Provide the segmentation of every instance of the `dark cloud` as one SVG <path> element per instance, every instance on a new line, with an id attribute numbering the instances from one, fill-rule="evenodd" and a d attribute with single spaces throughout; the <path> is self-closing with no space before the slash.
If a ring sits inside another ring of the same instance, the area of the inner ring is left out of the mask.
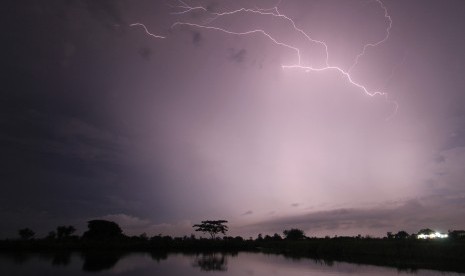
<path id="1" fill-rule="evenodd" d="M 207 11 L 211 12 L 215 12 L 215 9 L 221 4 L 217 1 L 209 1 L 207 5 L 206 6 Z"/>
<path id="2" fill-rule="evenodd" d="M 246 58 L 247 50 L 245 49 L 235 50 L 237 49 L 231 49 L 231 54 L 229 55 L 229 59 L 232 61 L 239 63 L 242 63 Z"/>
<path id="3" fill-rule="evenodd" d="M 434 157 L 434 161 L 437 163 L 440 163 L 445 162 L 445 157 L 439 154 Z"/>
<path id="4" fill-rule="evenodd" d="M 463 185 L 463 176 L 465 160 L 465 147 L 457 147 L 441 151 L 438 155 L 442 157 L 437 161 L 437 157 L 434 158 L 429 168 L 430 178 L 427 184 L 429 187 L 429 192 L 446 196 L 453 195 L 461 195 L 465 194 L 465 185 Z"/>
<path id="5" fill-rule="evenodd" d="M 241 214 L 241 216 L 245 216 L 253 214 L 253 211 L 251 210 L 249 210 Z"/>
<path id="6" fill-rule="evenodd" d="M 194 31 L 192 34 L 192 41 L 194 45 L 198 46 L 200 44 L 203 39 L 203 38 L 200 32 Z"/>
<path id="7" fill-rule="evenodd" d="M 354 80 L 373 88 L 382 86 L 389 78 L 388 97 L 368 97 L 338 72 L 306 72 L 280 68 L 296 61 L 295 53 L 259 34 L 238 36 L 192 27 L 169 29 L 173 21 L 184 20 L 203 23 L 210 18 L 199 10 L 188 15 L 172 15 L 163 1 L 133 5 L 132 1 L 107 0 L 41 1 L 6 1 L 0 12 L 5 22 L 2 43 L 2 97 L 0 101 L 0 164 L 1 170 L 0 217 L 3 223 L 0 235 L 13 236 L 19 227 L 41 227 L 48 230 L 67 221 L 81 222 L 91 218 L 116 219 L 134 232 L 167 231 L 192 231 L 189 220 L 224 218 L 239 224 L 273 217 L 255 226 L 252 236 L 269 228 L 275 233 L 292 226 L 305 228 L 308 233 L 350 233 L 362 228 L 367 234 L 399 230 L 416 231 L 419 227 L 463 228 L 465 157 L 463 58 L 463 30 L 453 26 L 464 26 L 463 1 L 452 1 L 448 6 L 436 1 L 385 2 L 394 19 L 390 40 L 378 48 L 370 48 L 354 70 Z M 386 23 L 378 3 L 364 7 L 350 1 L 345 4 L 372 16 L 354 16 L 351 25 L 341 19 L 348 17 L 343 8 L 328 1 L 313 3 L 286 1 L 281 10 L 299 19 L 299 26 L 315 26 L 311 31 L 319 39 L 328 40 L 331 65 L 351 63 L 365 41 L 377 40 L 385 31 Z M 302 48 L 302 64 L 318 66 L 323 48 L 289 32 L 288 22 L 243 12 L 210 21 L 211 25 L 242 32 L 259 25 L 284 42 Z M 125 27 L 129 18 L 146 24 L 167 34 L 166 40 L 146 36 L 142 29 Z M 207 8 L 222 12 L 243 5 L 245 1 L 211 1 Z M 379 202 L 398 199 L 397 203 L 360 208 L 364 201 Z M 390 100 L 398 100 L 399 108 L 395 116 L 386 121 L 393 108 Z M 295 207 L 312 205 L 317 212 L 295 215 L 304 210 Z M 410 49 L 404 62 L 392 68 L 406 50 Z M 236 66 L 250 61 L 258 66 Z M 238 212 L 237 201 L 246 208 Z M 114 33 L 116 25 L 125 32 Z M 408 202 L 399 198 L 419 198 Z"/>
<path id="8" fill-rule="evenodd" d="M 110 2 L 101 4 L 88 1 L 89 11 L 84 7 L 81 1 L 51 1 L 44 4 L 35 2 L 28 5 L 19 3 L 10 13 L 1 16 L 7 20 L 28 19 L 18 21 L 14 31 L 8 32 L 8 42 L 3 44 L 11 54 L 4 61 L 6 79 L 4 83 L 5 93 L 0 105 L 0 149 L 3 153 L 0 157 L 2 191 L 0 200 L 9 221 L 0 231 L 0 235 L 9 236 L 16 233 L 15 227 L 25 227 L 21 223 L 27 221 L 38 231 L 53 229 L 58 223 L 106 213 L 121 212 L 122 206 L 133 206 L 131 196 L 118 201 L 125 185 L 125 178 L 131 166 L 128 161 L 129 146 L 125 128 L 113 114 L 109 96 L 116 90 L 102 76 L 113 74 L 115 68 L 109 64 L 116 59 L 103 50 L 112 45 L 112 37 L 103 32 L 100 23 L 88 18 L 88 11 L 110 13 L 108 22 L 121 22 Z M 97 43 L 95 37 L 103 39 Z"/>
<path id="9" fill-rule="evenodd" d="M 140 49 L 139 47 L 138 53 L 141 57 L 147 60 L 151 60 L 150 59 L 152 55 L 152 49 L 147 47 L 141 47 Z"/>
<path id="10" fill-rule="evenodd" d="M 444 147 L 444 149 L 449 149 L 459 147 L 465 147 L 465 127 L 461 126 L 450 134 L 446 143 Z M 465 118 L 462 118 L 460 121 L 465 123 Z"/>
<path id="11" fill-rule="evenodd" d="M 90 14 L 97 20 L 104 24 L 108 27 L 113 27 L 116 25 L 127 25 L 125 21 L 119 8 L 119 1 L 115 0 L 101 0 L 97 1 L 89 0 L 82 0 L 85 4 L 88 9 Z"/>
<path id="12" fill-rule="evenodd" d="M 275 218 L 252 225 L 246 226 L 252 229 L 265 229 L 271 232 L 278 232 L 291 227 L 303 228 L 310 235 L 321 235 L 325 233 L 354 233 L 358 231 L 362 233 L 370 233 L 382 236 L 388 231 L 394 231 L 405 230 L 411 233 L 415 233 L 419 230 L 427 227 L 443 231 L 453 228 L 461 227 L 454 218 L 457 214 L 465 214 L 465 203 L 461 201 L 464 196 L 450 196 L 446 197 L 434 196 L 425 198 L 410 200 L 400 204 L 381 206 L 363 209 L 361 208 L 343 208 L 325 211 L 313 212 L 302 215 L 281 217 Z"/>

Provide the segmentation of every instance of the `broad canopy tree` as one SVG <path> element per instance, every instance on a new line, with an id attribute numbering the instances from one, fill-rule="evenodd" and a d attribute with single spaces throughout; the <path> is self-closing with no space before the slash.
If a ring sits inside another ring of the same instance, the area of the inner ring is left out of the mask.
<path id="1" fill-rule="evenodd" d="M 199 231 L 204 233 L 208 233 L 211 237 L 211 239 L 215 239 L 217 236 L 217 234 L 222 233 L 224 236 L 228 230 L 228 226 L 224 225 L 229 221 L 223 220 L 208 220 L 204 221 L 201 221 L 201 224 L 196 224 L 192 226 L 197 229 L 195 229 L 195 231 Z"/>

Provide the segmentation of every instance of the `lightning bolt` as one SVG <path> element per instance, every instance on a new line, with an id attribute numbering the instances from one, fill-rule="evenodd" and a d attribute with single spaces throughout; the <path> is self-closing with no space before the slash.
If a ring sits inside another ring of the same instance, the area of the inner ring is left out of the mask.
<path id="1" fill-rule="evenodd" d="M 153 34 L 154 33 L 151 33 L 145 25 L 141 23 L 134 23 L 129 25 L 129 26 L 132 27 L 140 26 L 141 27 L 144 29 L 146 34 L 155 38 L 159 38 L 163 39 L 166 38 L 166 37 Z"/>
<path id="2" fill-rule="evenodd" d="M 282 2 L 280 0 L 276 6 L 266 9 L 254 8 L 256 9 L 244 8 L 240 8 L 235 10 L 220 12 L 212 12 L 203 6 L 191 6 L 182 0 L 178 0 L 178 4 L 170 7 L 180 10 L 172 13 L 178 15 L 182 15 L 198 11 L 208 14 L 211 17 L 202 24 L 178 21 L 172 24 L 171 28 L 175 28 L 179 26 L 188 26 L 201 29 L 219 31 L 230 35 L 245 36 L 257 34 L 264 36 L 276 45 L 287 48 L 295 53 L 296 57 L 296 63 L 288 65 L 281 65 L 283 69 L 298 69 L 307 72 L 312 72 L 335 71 L 342 75 L 350 84 L 359 89 L 366 95 L 371 97 L 378 96 L 384 97 L 386 101 L 393 105 L 393 112 L 385 119 L 388 120 L 396 114 L 398 109 L 398 103 L 390 99 L 387 93 L 379 90 L 371 90 L 361 83 L 355 80 L 350 73 L 353 68 L 356 67 L 359 61 L 370 47 L 376 47 L 386 42 L 389 38 L 393 22 L 386 7 L 381 0 L 375 0 L 384 11 L 384 17 L 389 23 L 387 27 L 385 36 L 379 41 L 368 43 L 364 45 L 361 52 L 355 57 L 354 62 L 347 71 L 337 66 L 330 65 L 329 60 L 329 52 L 327 43 L 321 40 L 316 39 L 302 29 L 297 26 L 294 20 L 279 11 L 278 5 Z M 324 49 L 325 61 L 324 66 L 318 67 L 302 64 L 301 49 L 291 44 L 281 41 L 262 29 L 253 29 L 241 32 L 232 31 L 232 30 L 211 25 L 213 22 L 222 17 L 238 15 L 236 14 L 252 14 L 277 18 L 288 23 L 296 33 L 301 35 L 310 43 L 318 45 Z M 129 26 L 142 26 L 148 35 L 158 38 L 165 38 L 150 33 L 144 25 L 140 23 L 134 23 Z"/>
<path id="3" fill-rule="evenodd" d="M 364 55 L 365 55 L 366 51 L 369 47 L 375 47 L 380 45 L 388 40 L 390 35 L 390 31 L 392 27 L 392 23 L 393 23 L 392 19 L 388 12 L 387 8 L 385 6 L 381 1 L 382 0 L 375 0 L 381 7 L 384 11 L 384 16 L 389 22 L 388 26 L 386 29 L 386 33 L 383 39 L 373 43 L 369 43 L 364 45 L 362 51 L 357 55 L 353 64 L 349 68 L 347 72 L 350 72 L 358 63 L 360 58 Z"/>
<path id="4" fill-rule="evenodd" d="M 274 43 L 281 46 L 286 47 L 296 52 L 298 60 L 298 64 L 300 64 L 301 60 L 300 51 L 297 47 L 294 47 L 290 45 L 279 41 L 274 38 L 262 29 L 256 29 L 244 32 L 236 32 L 227 30 L 222 28 L 197 24 L 193 23 L 180 22 L 176 22 L 172 25 L 172 29 L 173 28 L 179 25 L 184 25 L 201 28 L 205 29 L 216 30 L 229 34 L 236 35 L 248 35 L 256 33 L 260 33 L 267 37 L 268 38 Z"/>
<path id="5" fill-rule="evenodd" d="M 188 13 L 196 10 L 200 10 L 205 12 L 209 12 L 208 11 L 205 7 L 201 6 L 194 7 L 190 6 L 183 1 L 182 0 L 178 0 L 180 4 L 181 5 L 175 6 L 170 5 L 171 7 L 180 9 L 181 11 L 171 13 L 174 14 L 179 15 Z"/>

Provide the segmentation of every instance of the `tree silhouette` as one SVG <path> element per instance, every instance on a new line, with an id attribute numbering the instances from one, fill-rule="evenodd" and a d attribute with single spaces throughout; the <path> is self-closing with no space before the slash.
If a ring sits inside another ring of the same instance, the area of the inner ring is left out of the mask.
<path id="1" fill-rule="evenodd" d="M 449 230 L 448 234 L 451 239 L 458 240 L 465 240 L 465 231 L 463 230 Z"/>
<path id="2" fill-rule="evenodd" d="M 56 235 L 58 239 L 65 239 L 70 237 L 76 230 L 73 226 L 58 226 L 57 228 Z"/>
<path id="3" fill-rule="evenodd" d="M 418 235 L 422 234 L 426 235 L 430 235 L 435 233 L 435 231 L 434 231 L 429 228 L 424 228 L 426 229 L 421 229 L 418 233 Z"/>
<path id="4" fill-rule="evenodd" d="M 54 231 L 50 231 L 47 235 L 45 239 L 50 240 L 54 240 L 56 237 L 56 232 Z"/>
<path id="5" fill-rule="evenodd" d="M 395 233 L 395 238 L 398 239 L 405 239 L 409 237 L 409 234 L 405 231 L 401 230 L 403 231 L 399 231 L 396 235 Z"/>
<path id="6" fill-rule="evenodd" d="M 295 228 L 288 230 L 284 230 L 283 233 L 286 239 L 291 240 L 301 240 L 305 238 L 305 234 L 303 230 L 299 229 L 296 229 Z"/>
<path id="7" fill-rule="evenodd" d="M 18 233 L 22 240 L 28 240 L 34 237 L 35 233 L 34 231 L 33 231 L 29 228 L 25 228 L 18 230 Z"/>
<path id="8" fill-rule="evenodd" d="M 83 236 L 84 239 L 95 240 L 109 240 L 118 239 L 123 237 L 122 230 L 118 224 L 114 222 L 110 221 L 102 220 L 93 220 L 88 222 L 88 226 L 89 230 L 84 233 Z"/>
<path id="9" fill-rule="evenodd" d="M 215 239 L 217 235 L 217 234 L 221 233 L 224 235 L 228 231 L 228 227 L 224 224 L 228 222 L 229 221 L 223 220 L 208 220 L 204 221 L 201 221 L 201 224 L 196 224 L 192 226 L 197 229 L 195 229 L 195 231 L 199 231 L 204 233 L 208 233 L 211 237 L 211 239 Z"/>

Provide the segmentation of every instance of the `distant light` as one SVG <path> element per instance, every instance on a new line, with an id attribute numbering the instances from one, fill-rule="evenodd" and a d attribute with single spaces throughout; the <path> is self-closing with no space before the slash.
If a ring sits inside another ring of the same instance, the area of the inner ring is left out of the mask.
<path id="1" fill-rule="evenodd" d="M 416 237 L 419 239 L 437 239 L 437 238 L 441 239 L 448 238 L 448 234 L 443 234 L 439 232 L 434 232 L 436 233 L 428 234 L 420 234 Z"/>

